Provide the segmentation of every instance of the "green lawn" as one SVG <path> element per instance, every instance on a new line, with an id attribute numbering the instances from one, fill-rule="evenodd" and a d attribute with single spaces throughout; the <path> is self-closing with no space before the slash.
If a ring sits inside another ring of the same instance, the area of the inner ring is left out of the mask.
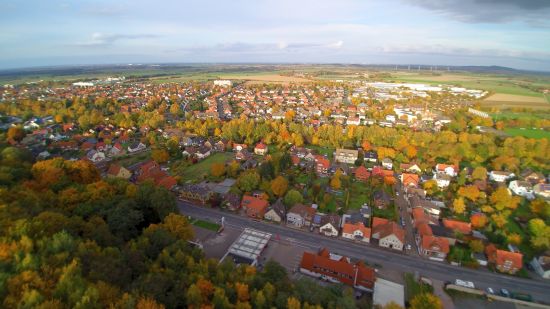
<path id="1" fill-rule="evenodd" d="M 210 166 L 214 163 L 224 163 L 228 160 L 233 157 L 232 153 L 225 152 L 223 153 L 216 153 L 201 161 L 195 164 L 185 168 L 181 174 L 184 183 L 189 182 L 195 182 L 201 180 L 209 175 L 210 175 Z"/>
<path id="2" fill-rule="evenodd" d="M 349 194 L 350 194 L 349 198 L 348 209 L 359 209 L 365 203 L 370 204 L 371 198 L 372 193 L 369 187 L 365 184 L 361 182 L 352 182 Z"/>
<path id="3" fill-rule="evenodd" d="M 306 147 L 315 150 L 320 154 L 323 155 L 327 155 L 330 160 L 332 160 L 335 149 L 333 148 L 319 146 L 313 145 L 309 145 Z"/>
<path id="4" fill-rule="evenodd" d="M 220 228 L 220 225 L 216 223 L 211 222 L 197 219 L 192 219 L 191 222 L 191 224 L 196 226 L 202 228 L 217 232 Z"/>
<path id="5" fill-rule="evenodd" d="M 118 164 L 125 167 L 128 167 L 132 165 L 141 161 L 145 161 L 149 159 L 150 159 L 151 152 L 152 151 L 148 150 L 144 152 L 136 155 L 126 155 L 115 161 Z"/>
<path id="6" fill-rule="evenodd" d="M 542 139 L 543 138 L 550 139 L 550 132 L 542 130 L 530 129 L 510 128 L 504 129 L 504 131 L 508 134 L 512 136 L 522 136 L 528 138 Z"/>

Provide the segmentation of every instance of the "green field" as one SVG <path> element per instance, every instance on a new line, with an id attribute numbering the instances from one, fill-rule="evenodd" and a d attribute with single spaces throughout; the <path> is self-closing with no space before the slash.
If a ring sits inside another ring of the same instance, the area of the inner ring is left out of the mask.
<path id="1" fill-rule="evenodd" d="M 427 83 L 432 85 L 449 84 L 472 89 L 478 89 L 490 91 L 496 93 L 519 95 L 539 97 L 543 97 L 542 93 L 535 90 L 534 88 L 550 86 L 550 78 L 546 77 L 532 77 L 508 75 L 481 74 L 469 73 L 447 73 L 433 74 L 422 72 L 418 73 L 412 72 L 397 72 L 391 74 L 391 77 L 384 78 L 388 81 L 404 82 L 423 83 Z"/>
<path id="2" fill-rule="evenodd" d="M 528 138 L 533 138 L 538 139 L 545 138 L 550 139 L 550 132 L 542 130 L 532 129 L 509 128 L 508 128 L 503 130 L 508 134 L 512 136 L 522 136 Z"/>
<path id="3" fill-rule="evenodd" d="M 197 219 L 192 219 L 190 223 L 195 226 L 213 231 L 217 232 L 220 228 L 220 225 L 216 223 L 211 222 Z"/>
<path id="4" fill-rule="evenodd" d="M 233 157 L 233 153 L 227 153 L 216 153 L 201 161 L 193 165 L 186 167 L 180 175 L 184 183 L 191 182 L 195 182 L 202 179 L 210 174 L 210 166 L 214 163 L 224 163 L 228 160 Z"/>

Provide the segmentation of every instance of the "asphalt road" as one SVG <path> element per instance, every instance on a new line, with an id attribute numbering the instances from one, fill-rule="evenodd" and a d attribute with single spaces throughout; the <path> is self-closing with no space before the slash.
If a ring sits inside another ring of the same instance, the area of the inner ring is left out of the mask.
<path id="1" fill-rule="evenodd" d="M 356 244 L 339 238 L 330 238 L 317 234 L 294 229 L 271 223 L 259 221 L 214 209 L 201 207 L 179 200 L 178 205 L 181 213 L 202 219 L 218 222 L 224 217 L 226 225 L 242 229 L 247 227 L 271 233 L 275 237 L 288 241 L 294 245 L 303 247 L 314 251 L 322 247 L 327 247 L 330 251 L 352 258 L 365 261 L 370 264 L 382 269 L 390 269 L 413 273 L 417 271 L 422 276 L 443 281 L 452 281 L 460 279 L 474 282 L 477 288 L 484 289 L 489 286 L 495 289 L 505 288 L 510 291 L 530 293 L 536 301 L 550 303 L 550 282 L 514 277 L 491 272 L 485 269 L 476 270 L 452 265 L 446 263 L 427 260 L 417 256 L 410 256 L 401 252 L 393 251 L 373 246 Z"/>

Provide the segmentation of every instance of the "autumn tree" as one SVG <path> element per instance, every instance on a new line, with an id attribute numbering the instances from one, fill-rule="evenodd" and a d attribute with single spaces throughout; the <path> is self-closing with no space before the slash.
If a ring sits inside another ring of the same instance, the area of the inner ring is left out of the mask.
<path id="1" fill-rule="evenodd" d="M 410 303 L 410 308 L 413 309 L 442 309 L 443 307 L 441 300 L 436 296 L 434 294 L 428 293 L 420 293 L 422 294 L 418 294 L 414 297 L 413 298 Z"/>
<path id="2" fill-rule="evenodd" d="M 12 139 L 10 140 L 20 141 L 25 137 L 25 133 L 23 129 L 19 127 L 10 127 L 7 132 L 7 134 L 6 136 L 8 140 Z"/>
<path id="3" fill-rule="evenodd" d="M 481 240 L 473 239 L 474 240 L 470 240 L 468 244 L 471 250 L 476 253 L 480 253 L 483 252 L 485 247 L 482 241 Z"/>
<path id="4" fill-rule="evenodd" d="M 475 214 L 470 217 L 470 219 L 471 223 L 474 228 L 478 229 L 482 228 L 486 225 L 488 220 L 486 215 L 482 214 Z"/>
<path id="5" fill-rule="evenodd" d="M 274 194 L 278 197 L 279 197 L 283 196 L 286 192 L 288 187 L 288 181 L 287 179 L 281 176 L 277 176 L 272 182 L 271 180 L 271 189 Z"/>
<path id="6" fill-rule="evenodd" d="M 532 212 L 538 216 L 543 219 L 547 219 L 550 218 L 550 203 L 541 198 L 538 198 L 530 202 L 530 208 Z"/>
<path id="7" fill-rule="evenodd" d="M 453 212 L 457 214 L 463 214 L 466 209 L 466 206 L 463 198 L 459 197 L 460 198 L 456 198 L 453 202 Z"/>
<path id="8" fill-rule="evenodd" d="M 330 183 L 331 188 L 335 190 L 339 190 L 341 187 L 341 179 L 340 181 L 341 174 L 340 170 L 337 170 L 333 177 L 331 178 Z"/>
<path id="9" fill-rule="evenodd" d="M 167 151 L 164 149 L 154 149 L 151 154 L 151 158 L 159 164 L 164 163 L 168 161 L 170 157 L 168 151 Z"/>
<path id="10" fill-rule="evenodd" d="M 472 179 L 477 180 L 486 180 L 487 176 L 487 170 L 485 167 L 479 166 L 475 168 L 474 169 L 472 173 Z"/>
<path id="11" fill-rule="evenodd" d="M 220 177 L 224 175 L 226 171 L 224 163 L 213 163 L 211 166 L 211 172 L 212 176 L 216 177 Z"/>
<path id="12" fill-rule="evenodd" d="M 505 209 L 512 209 L 510 210 L 516 209 L 521 199 L 519 196 L 512 196 L 506 187 L 500 187 L 494 191 L 490 196 L 490 200 L 493 204 L 496 210 L 501 211 Z"/>
<path id="13" fill-rule="evenodd" d="M 481 193 L 477 187 L 475 186 L 465 186 L 467 187 L 462 187 L 457 191 L 458 195 L 471 201 L 474 202 L 480 197 Z"/>

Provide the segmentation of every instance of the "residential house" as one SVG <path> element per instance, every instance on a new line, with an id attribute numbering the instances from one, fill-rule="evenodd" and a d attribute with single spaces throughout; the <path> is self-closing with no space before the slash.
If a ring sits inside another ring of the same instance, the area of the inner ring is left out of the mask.
<path id="1" fill-rule="evenodd" d="M 104 153 L 100 151 L 97 151 L 93 149 L 87 152 L 86 157 L 89 160 L 94 163 L 97 163 L 102 161 L 106 159 L 106 157 Z"/>
<path id="2" fill-rule="evenodd" d="M 342 233 L 342 237 L 347 239 L 360 241 L 363 242 L 370 242 L 371 233 L 371 229 L 364 226 L 365 225 L 361 222 L 356 222 L 358 223 L 345 223 L 343 226 Z"/>
<path id="3" fill-rule="evenodd" d="M 497 249 L 493 244 L 489 244 L 486 248 L 485 252 L 488 258 L 489 263 L 494 264 L 496 269 L 501 272 L 506 273 L 514 274 L 518 271 L 523 268 L 523 255 L 518 252 L 514 252 Z"/>
<path id="4" fill-rule="evenodd" d="M 531 183 L 527 181 L 515 180 L 514 180 L 509 183 L 509 187 L 508 188 L 515 194 L 524 197 L 528 199 L 534 199 L 534 195 L 533 188 Z"/>
<path id="5" fill-rule="evenodd" d="M 440 188 L 445 188 L 449 186 L 450 185 L 451 177 L 446 173 L 440 172 L 438 172 L 434 174 L 433 179 L 436 180 L 437 186 Z"/>
<path id="6" fill-rule="evenodd" d="M 240 144 L 234 143 L 233 146 L 233 151 L 237 151 L 238 152 L 248 149 L 248 145 L 244 144 Z"/>
<path id="7" fill-rule="evenodd" d="M 534 257 L 530 264 L 533 268 L 535 272 L 541 276 L 541 277 L 546 279 L 550 279 L 550 256 L 546 255 L 542 255 L 538 257 Z"/>
<path id="8" fill-rule="evenodd" d="M 248 195 L 244 195 L 241 202 L 241 206 L 249 217 L 257 218 L 259 219 L 264 218 L 266 212 L 269 205 L 266 200 L 255 197 Z"/>
<path id="9" fill-rule="evenodd" d="M 378 160 L 378 155 L 376 151 L 370 150 L 372 151 L 369 151 L 365 152 L 364 156 L 364 160 L 369 162 L 376 163 Z"/>
<path id="10" fill-rule="evenodd" d="M 110 177 L 120 178 L 128 180 L 132 175 L 132 173 L 127 169 L 120 165 L 116 164 L 111 164 L 107 172 L 107 176 Z"/>
<path id="11" fill-rule="evenodd" d="M 119 143 L 115 143 L 113 147 L 110 149 L 109 154 L 111 156 L 117 156 L 122 155 L 124 154 L 124 150 L 123 146 Z"/>
<path id="12" fill-rule="evenodd" d="M 341 149 L 337 149 L 336 152 L 335 157 L 335 161 L 341 163 L 354 164 L 355 162 L 358 158 L 358 150 Z"/>
<path id="13" fill-rule="evenodd" d="M 379 246 L 396 250 L 403 250 L 404 245 L 405 241 L 405 231 L 396 223 L 383 218 L 374 217 L 372 224 L 372 238 L 378 240 L 378 244 Z"/>
<path id="14" fill-rule="evenodd" d="M 202 146 L 201 145 L 195 154 L 195 157 L 199 160 L 201 160 L 207 158 L 211 153 L 211 148 L 210 148 L 206 146 Z"/>
<path id="15" fill-rule="evenodd" d="M 223 208 L 225 208 L 231 211 L 235 211 L 241 208 L 241 199 L 239 195 L 232 193 L 228 193 L 223 196 L 223 199 L 220 205 Z"/>
<path id="16" fill-rule="evenodd" d="M 374 192 L 373 197 L 374 206 L 375 206 L 379 209 L 383 209 L 388 207 L 389 206 L 391 202 L 391 197 L 385 190 L 381 189 Z"/>
<path id="17" fill-rule="evenodd" d="M 214 193 L 208 186 L 197 184 L 184 184 L 180 190 L 180 194 L 181 198 L 198 202 L 204 205 L 208 203 L 213 197 Z"/>
<path id="18" fill-rule="evenodd" d="M 417 187 L 419 183 L 419 176 L 416 174 L 406 173 L 402 173 L 400 176 L 400 180 L 403 186 L 406 187 Z"/>
<path id="19" fill-rule="evenodd" d="M 443 219 L 442 222 L 444 227 L 445 227 L 451 230 L 456 233 L 457 232 L 458 232 L 463 235 L 470 235 L 472 232 L 471 223 L 467 222 L 458 221 L 458 220 L 447 219 Z"/>
<path id="20" fill-rule="evenodd" d="M 360 261 L 356 263 L 352 263 L 349 258 L 330 253 L 327 249 L 323 249 L 316 253 L 304 252 L 300 264 L 300 272 L 311 276 L 336 283 L 341 283 L 363 291 L 373 291 L 376 279 L 374 269 L 366 266 Z"/>
<path id="21" fill-rule="evenodd" d="M 432 260 L 440 261 L 444 261 L 446 257 L 450 250 L 450 246 L 448 241 L 446 238 L 433 236 L 422 236 L 421 241 L 419 247 L 419 253 L 423 256 L 428 258 Z"/>
<path id="22" fill-rule="evenodd" d="M 262 156 L 268 153 L 268 146 L 265 144 L 261 142 L 257 144 L 256 145 L 254 149 L 254 153 L 257 155 L 262 155 Z"/>
<path id="23" fill-rule="evenodd" d="M 545 178 L 543 174 L 538 172 L 532 171 L 531 169 L 527 169 L 520 173 L 520 178 L 528 182 L 532 185 L 535 185 L 539 183 L 543 183 L 545 182 Z"/>
<path id="24" fill-rule="evenodd" d="M 456 177 L 458 174 L 458 167 L 457 165 L 443 164 L 436 164 L 435 171 L 435 173 L 444 173 L 450 176 L 451 177 Z"/>
<path id="25" fill-rule="evenodd" d="M 265 219 L 269 221 L 278 222 L 278 223 L 282 221 L 286 218 L 286 210 L 285 206 L 282 201 L 283 200 L 279 198 L 275 203 L 270 206 L 264 216 L 264 220 Z"/>
<path id="26" fill-rule="evenodd" d="M 146 145 L 140 142 L 136 142 L 128 146 L 128 148 L 127 148 L 129 153 L 133 153 L 141 151 L 145 149 L 146 149 Z"/>
<path id="27" fill-rule="evenodd" d="M 418 164 L 414 163 L 401 163 L 400 166 L 400 170 L 405 172 L 412 173 L 420 174 L 422 171 Z"/>
<path id="28" fill-rule="evenodd" d="M 292 225 L 296 227 L 300 228 L 304 226 L 309 226 L 312 222 L 314 214 L 315 216 L 316 211 L 314 208 L 306 206 L 302 204 L 296 204 L 288 211 L 286 217 L 287 221 L 287 225 Z"/>
<path id="29" fill-rule="evenodd" d="M 327 236 L 333 237 L 337 237 L 339 233 L 339 228 L 341 223 L 341 219 L 339 215 L 335 214 L 326 214 L 322 216 L 321 217 L 319 231 L 319 233 L 324 235 Z"/>
<path id="30" fill-rule="evenodd" d="M 319 155 L 316 155 L 315 158 L 315 163 L 316 173 L 320 176 L 326 176 L 328 175 L 328 171 L 330 167 L 330 161 L 324 157 Z"/>
<path id="31" fill-rule="evenodd" d="M 515 177 L 514 173 L 503 171 L 491 171 L 489 174 L 489 178 L 491 181 L 498 182 L 505 182 L 510 179 L 514 177 Z"/>
<path id="32" fill-rule="evenodd" d="M 547 200 L 550 200 L 550 184 L 544 184 L 538 183 L 540 184 L 536 184 L 533 188 L 533 193 L 537 196 L 539 196 Z"/>
<path id="33" fill-rule="evenodd" d="M 382 166 L 386 169 L 391 170 L 393 167 L 393 161 L 389 158 L 384 158 L 382 161 Z"/>
<path id="34" fill-rule="evenodd" d="M 355 169 L 355 178 L 359 181 L 366 182 L 370 176 L 370 172 L 368 170 L 365 166 L 362 165 Z"/>

